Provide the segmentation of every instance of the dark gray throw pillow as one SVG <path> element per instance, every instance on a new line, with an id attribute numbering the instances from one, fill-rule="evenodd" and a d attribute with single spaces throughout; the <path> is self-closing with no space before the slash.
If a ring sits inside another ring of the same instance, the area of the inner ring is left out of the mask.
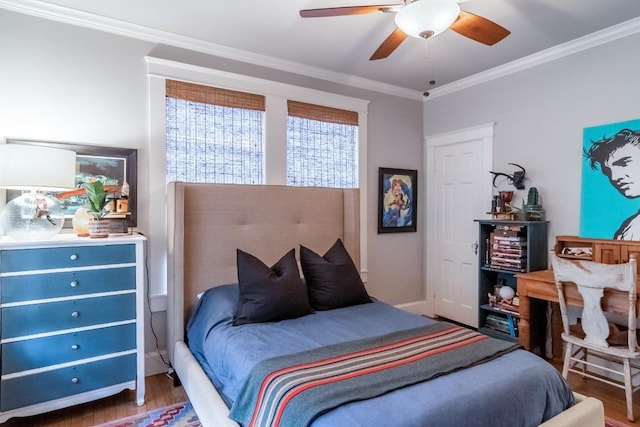
<path id="1" fill-rule="evenodd" d="M 320 256 L 311 250 L 301 245 L 300 249 L 301 265 L 307 285 L 311 307 L 315 310 L 326 310 L 366 303 L 371 301 L 353 261 L 339 238 L 334 245 L 330 248 L 324 256 Z"/>
<path id="2" fill-rule="evenodd" d="M 254 256 L 237 248 L 237 264 L 239 288 L 239 301 L 233 321 L 234 326 L 250 323 L 270 322 L 303 316 L 312 312 L 308 299 L 307 291 L 301 279 L 296 261 L 294 248 L 286 254 L 270 268 Z"/>

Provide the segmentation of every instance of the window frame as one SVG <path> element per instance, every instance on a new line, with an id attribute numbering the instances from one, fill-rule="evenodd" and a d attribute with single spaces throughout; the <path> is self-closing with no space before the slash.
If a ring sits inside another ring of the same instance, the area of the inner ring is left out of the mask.
<path id="1" fill-rule="evenodd" d="M 266 99 L 265 128 L 265 184 L 270 185 L 286 185 L 287 153 L 287 100 L 297 101 L 357 112 L 359 133 L 358 178 L 360 193 L 360 222 L 361 274 L 363 281 L 367 281 L 367 131 L 368 100 L 288 84 L 154 57 L 145 57 L 149 82 L 149 110 L 150 140 L 149 144 L 150 180 L 149 190 L 155 206 L 166 206 L 166 186 L 165 182 L 166 154 L 165 80 L 169 79 L 264 95 Z M 166 265 L 166 210 L 149 209 L 149 225 L 151 235 L 156 237 L 150 242 L 150 261 L 159 266 Z M 156 283 L 163 289 L 150 289 L 151 294 L 166 294 L 166 271 L 153 272 L 151 283 Z M 152 310 L 158 311 L 166 309 L 166 302 L 152 303 Z"/>

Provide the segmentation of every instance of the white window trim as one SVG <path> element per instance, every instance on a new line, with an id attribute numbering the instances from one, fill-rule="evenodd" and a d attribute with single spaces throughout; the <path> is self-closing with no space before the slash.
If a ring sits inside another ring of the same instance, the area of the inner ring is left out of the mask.
<path id="1" fill-rule="evenodd" d="M 266 99 L 265 129 L 267 145 L 265 155 L 266 184 L 286 185 L 287 115 L 287 100 L 292 100 L 358 112 L 359 140 L 359 156 L 360 220 L 361 274 L 363 281 L 367 281 L 367 118 L 369 101 L 337 94 L 223 71 L 154 57 L 146 56 L 149 80 L 149 122 L 150 130 L 149 153 L 149 200 L 145 201 L 155 206 L 166 206 L 166 188 L 165 181 L 166 159 L 166 138 L 165 80 L 169 79 L 264 95 Z M 152 265 L 159 266 L 149 271 L 151 287 L 151 311 L 166 311 L 166 209 L 150 209 L 149 227 L 152 238 L 149 242 L 149 258 Z"/>

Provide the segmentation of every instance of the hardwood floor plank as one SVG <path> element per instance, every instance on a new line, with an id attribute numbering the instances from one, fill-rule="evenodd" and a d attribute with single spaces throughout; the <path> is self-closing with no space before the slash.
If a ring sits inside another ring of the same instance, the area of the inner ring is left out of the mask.
<path id="1" fill-rule="evenodd" d="M 574 391 L 579 393 L 597 398 L 603 402 L 606 416 L 631 426 L 640 425 L 640 395 L 634 394 L 634 413 L 636 418 L 636 422 L 632 423 L 626 419 L 626 403 L 624 394 L 624 390 L 595 380 L 584 378 L 576 374 L 570 373 L 568 381 Z"/>
<path id="2" fill-rule="evenodd" d="M 153 410 L 162 407 L 188 400 L 183 387 L 174 387 L 172 380 L 163 374 L 145 378 L 145 404 L 137 407 L 135 392 L 127 390 L 113 396 L 84 404 L 62 409 L 44 414 L 28 417 L 11 418 L 2 427 L 92 427 L 98 424 Z"/>

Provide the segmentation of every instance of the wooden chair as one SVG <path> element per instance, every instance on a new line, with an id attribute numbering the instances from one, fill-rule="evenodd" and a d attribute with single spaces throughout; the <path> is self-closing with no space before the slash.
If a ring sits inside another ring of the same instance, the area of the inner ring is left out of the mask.
<path id="1" fill-rule="evenodd" d="M 628 263 L 618 264 L 604 264 L 590 261 L 572 260 L 557 257 L 553 251 L 550 256 L 557 288 L 563 327 L 562 338 L 565 344 L 564 362 L 562 375 L 566 379 L 569 371 L 625 389 L 628 420 L 634 421 L 633 404 L 633 394 L 640 386 L 633 386 L 633 379 L 640 371 L 640 366 L 637 362 L 640 357 L 640 349 L 637 344 L 636 327 L 636 261 L 634 254 Z M 614 329 L 603 312 L 601 302 L 605 288 L 628 293 L 628 321 L 628 330 L 623 336 L 622 342 L 615 344 L 609 331 Z M 581 319 L 581 325 L 570 325 L 566 302 L 565 285 L 568 281 L 575 284 L 583 300 Z"/>

